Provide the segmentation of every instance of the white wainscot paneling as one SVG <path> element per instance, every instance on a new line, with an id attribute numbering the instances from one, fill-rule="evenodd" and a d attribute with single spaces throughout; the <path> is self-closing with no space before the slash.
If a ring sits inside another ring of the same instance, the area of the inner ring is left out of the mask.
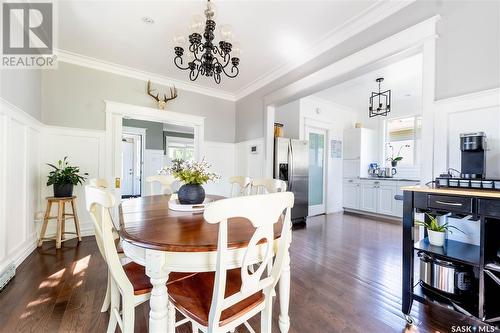
<path id="1" fill-rule="evenodd" d="M 462 133 L 482 131 L 486 133 L 487 137 L 487 156 L 486 169 L 487 177 L 492 178 L 500 178 L 500 88 L 461 96 L 435 102 L 435 139 L 434 162 L 435 173 L 438 174 L 444 172 L 450 167 L 460 170 L 460 141 L 459 134 Z"/>
<path id="2" fill-rule="evenodd" d="M 491 178 L 500 178 L 500 88 L 497 88 L 438 101 L 435 104 L 435 125 L 434 168 L 436 174 L 444 172 L 450 167 L 460 170 L 461 166 L 460 155 L 460 133 L 475 132 L 481 131 L 487 134 L 487 146 L 486 177 Z M 465 233 L 455 232 L 447 236 L 451 239 L 474 244 L 478 244 L 480 227 L 478 222 L 450 218 L 449 223 L 461 229 Z"/>
<path id="3" fill-rule="evenodd" d="M 264 176 L 265 160 L 264 142 L 264 138 L 260 138 L 237 143 L 236 146 L 236 175 L 243 176 L 248 176 L 252 178 L 259 178 Z M 255 153 L 251 152 L 251 147 L 256 146 L 257 150 Z"/>
<path id="4" fill-rule="evenodd" d="M 105 178 L 105 152 L 104 131 L 88 130 L 47 126 L 44 127 L 43 136 L 42 153 L 40 157 L 40 184 L 41 188 L 40 207 L 37 217 L 38 226 L 37 231 L 39 232 L 46 205 L 45 197 L 53 196 L 53 188 L 46 186 L 47 173 L 52 169 L 45 163 L 57 163 L 57 161 L 67 156 L 71 165 L 79 166 L 81 173 L 88 173 L 88 178 Z M 74 193 L 77 197 L 77 210 L 79 217 L 81 230 L 83 235 L 88 235 L 93 234 L 93 225 L 90 216 L 85 207 L 84 186 L 75 186 Z M 56 230 L 54 221 L 50 221 L 47 231 L 46 236 L 49 237 L 54 235 Z M 74 231 L 74 226 L 71 219 L 66 225 L 68 231 Z M 52 215 L 56 215 L 56 211 L 57 207 L 53 207 Z"/>
<path id="5" fill-rule="evenodd" d="M 39 151 L 42 124 L 16 107 L 0 98 L 0 228 L 0 278 L 5 271 L 5 268 L 13 263 L 16 267 L 32 252 L 36 245 L 36 235 L 34 225 L 34 220 L 40 191 L 38 179 Z"/>
<path id="6" fill-rule="evenodd" d="M 27 215 L 26 207 L 27 205 L 27 181 L 26 177 L 27 161 L 26 155 L 27 143 L 26 127 L 20 122 L 11 118 L 9 126 L 9 143 L 7 147 L 9 157 L 7 171 L 7 184 L 8 194 L 6 198 L 6 223 L 8 256 L 12 255 L 18 251 L 26 237 L 27 224 L 25 223 Z"/>
<path id="7" fill-rule="evenodd" d="M 235 160 L 235 144 L 229 143 L 215 142 L 205 141 L 204 148 L 204 157 L 207 162 L 212 165 L 212 170 L 221 176 L 221 179 L 216 182 L 209 182 L 204 186 L 207 194 L 215 194 L 225 196 L 229 196 L 230 194 L 231 187 L 228 181 L 229 177 L 234 176 L 236 171 Z"/>
<path id="8" fill-rule="evenodd" d="M 460 141 L 459 137 L 461 133 L 479 132 L 480 131 L 485 132 L 487 139 L 486 166 L 487 177 L 494 178 L 500 178 L 500 107 L 491 107 L 489 108 L 452 113 L 448 113 L 448 165 L 458 170 L 461 168 L 461 160 Z"/>
<path id="9" fill-rule="evenodd" d="M 143 174 L 144 180 L 144 195 L 146 196 L 161 192 L 160 184 L 157 182 L 153 183 L 153 191 L 151 191 L 151 185 L 145 182 L 146 178 L 153 175 L 157 175 L 159 171 L 165 166 L 164 160 L 165 158 L 163 150 L 145 149 L 144 156 Z"/>

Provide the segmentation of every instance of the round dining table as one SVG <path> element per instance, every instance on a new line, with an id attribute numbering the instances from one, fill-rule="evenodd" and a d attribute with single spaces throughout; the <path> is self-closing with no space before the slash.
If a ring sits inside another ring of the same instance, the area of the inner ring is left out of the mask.
<path id="1" fill-rule="evenodd" d="M 166 284 L 170 272 L 200 272 L 215 271 L 217 258 L 218 224 L 208 224 L 203 217 L 203 212 L 194 212 L 176 211 L 169 209 L 170 195 L 153 195 L 123 201 L 119 206 L 119 233 L 123 241 L 122 244 L 125 255 L 135 262 L 144 266 L 152 285 L 149 319 L 149 332 L 175 332 L 175 310 L 168 300 L 168 292 Z M 241 267 L 247 246 L 255 230 L 250 221 L 243 218 L 233 218 L 228 220 L 228 269 Z M 279 319 L 279 327 L 281 332 L 288 332 L 290 324 L 288 313 L 290 289 L 290 261 L 287 249 L 279 283 L 280 312 Z M 265 252 L 263 243 L 262 251 L 256 251 L 254 261 L 256 263 L 263 258 Z M 275 240 L 279 239 L 282 225 L 279 221 L 275 226 Z M 211 195 L 206 196 L 211 200 L 219 200 L 225 197 Z"/>

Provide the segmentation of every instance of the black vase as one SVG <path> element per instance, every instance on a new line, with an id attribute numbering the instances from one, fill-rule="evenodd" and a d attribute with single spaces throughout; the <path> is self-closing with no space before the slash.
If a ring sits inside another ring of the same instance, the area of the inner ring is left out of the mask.
<path id="1" fill-rule="evenodd" d="M 189 204 L 191 205 L 204 203 L 203 202 L 205 198 L 205 193 L 204 189 L 201 185 L 191 184 L 185 184 L 180 187 L 178 193 L 178 199 L 181 204 Z"/>
<path id="2" fill-rule="evenodd" d="M 74 185 L 72 184 L 55 184 L 53 185 L 54 197 L 71 197 L 73 194 L 73 189 Z"/>
<path id="3" fill-rule="evenodd" d="M 396 161 L 391 161 L 392 168 L 393 167 L 397 167 L 397 163 L 399 162 Z"/>

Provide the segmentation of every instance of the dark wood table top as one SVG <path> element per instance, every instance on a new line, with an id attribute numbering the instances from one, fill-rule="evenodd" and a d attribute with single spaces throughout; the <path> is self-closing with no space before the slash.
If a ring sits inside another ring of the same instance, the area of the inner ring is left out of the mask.
<path id="1" fill-rule="evenodd" d="M 124 240 L 144 248 L 173 252 L 199 252 L 216 251 L 219 225 L 206 222 L 203 217 L 203 212 L 183 212 L 170 210 L 167 206 L 171 195 L 156 195 L 132 199 L 124 201 L 119 205 L 120 227 L 120 235 Z M 250 221 L 244 218 L 233 218 L 228 221 L 228 249 L 235 249 L 247 246 L 255 230 Z M 282 222 L 274 224 L 275 237 L 280 238 Z M 216 201 L 225 197 L 212 195 L 206 196 Z"/>

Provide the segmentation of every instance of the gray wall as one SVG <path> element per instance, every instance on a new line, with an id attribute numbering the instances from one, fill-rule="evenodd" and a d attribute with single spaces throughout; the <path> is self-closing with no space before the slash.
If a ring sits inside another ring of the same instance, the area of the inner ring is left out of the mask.
<path id="1" fill-rule="evenodd" d="M 57 70 L 43 70 L 42 75 L 42 119 L 44 123 L 51 125 L 105 130 L 104 100 L 108 100 L 156 108 L 156 102 L 146 94 L 146 82 L 139 80 L 71 64 L 60 62 Z M 186 113 L 205 117 L 205 139 L 210 141 L 229 142 L 235 142 L 235 103 L 233 102 L 188 91 L 179 90 L 179 96 L 167 104 L 167 110 Z M 160 85 L 159 89 L 166 89 Z"/>
<path id="2" fill-rule="evenodd" d="M 500 32 L 500 1 L 435 1 L 417 1 L 372 28 L 357 35 L 259 90 L 236 102 L 236 143 L 264 136 L 264 110 L 263 97 L 270 93 L 370 45 L 437 14 L 443 16 L 438 23 L 439 38 L 436 43 L 436 98 L 441 99 L 493 88 L 500 86 L 500 52 L 499 48 Z"/>
<path id="3" fill-rule="evenodd" d="M 5 69 L 0 71 L 0 96 L 4 99 L 35 118 L 41 121 L 41 71 L 37 69 Z"/>
<path id="4" fill-rule="evenodd" d="M 163 140 L 163 123 L 157 122 L 146 121 L 131 119 L 123 119 L 122 124 L 123 126 L 141 128 L 146 128 L 146 140 L 145 145 L 146 149 L 153 149 L 162 150 L 164 149 Z"/>
<path id="5" fill-rule="evenodd" d="M 275 113 L 275 122 L 283 124 L 283 136 L 287 138 L 299 139 L 300 135 L 300 100 L 297 100 L 276 108 Z"/>

